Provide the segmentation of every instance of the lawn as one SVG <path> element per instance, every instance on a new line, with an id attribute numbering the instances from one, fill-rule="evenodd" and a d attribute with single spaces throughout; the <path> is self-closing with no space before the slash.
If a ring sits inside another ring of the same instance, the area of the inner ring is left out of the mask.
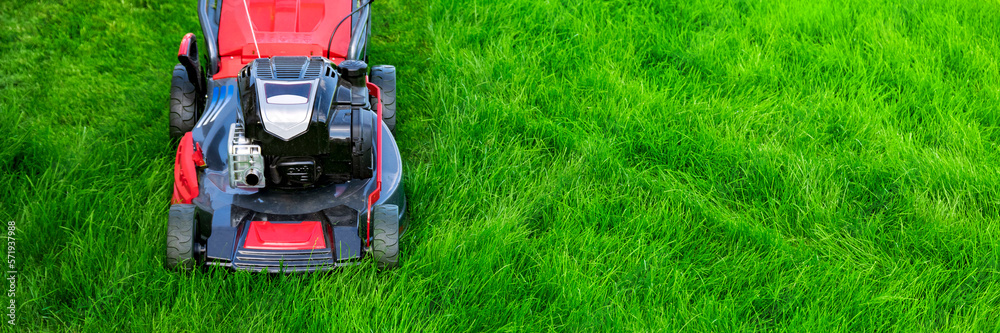
<path id="1" fill-rule="evenodd" d="M 167 130 L 170 74 L 181 35 L 199 30 L 194 2 L 126 0 L 32 2 L 0 1 L 0 186 L 0 221 L 16 223 L 16 328 L 20 331 L 585 331 L 998 331 L 1000 323 L 1000 2 L 979 0 L 597 1 L 376 0 L 371 62 L 397 65 L 400 73 L 398 142 L 402 148 L 411 227 L 404 241 L 402 268 L 380 273 L 370 264 L 328 274 L 275 276 L 210 270 L 186 274 L 162 268 L 174 149 Z"/>

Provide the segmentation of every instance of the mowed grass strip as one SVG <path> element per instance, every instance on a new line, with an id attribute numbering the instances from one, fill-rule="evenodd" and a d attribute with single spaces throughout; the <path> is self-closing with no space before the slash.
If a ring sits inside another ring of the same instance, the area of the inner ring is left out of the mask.
<path id="1" fill-rule="evenodd" d="M 1000 4 L 980 1 L 701 1 L 632 2 L 387 0 L 376 2 L 372 63 L 397 65 L 400 73 L 398 141 L 403 150 L 411 222 L 400 270 L 379 273 L 370 265 L 319 275 L 270 276 L 214 271 L 179 274 L 161 268 L 174 145 L 167 136 L 167 97 L 176 44 L 185 32 L 199 32 L 194 2 L 115 1 L 0 4 L 0 148 L 0 219 L 18 222 L 18 325 L 29 330 L 286 331 L 585 331 L 908 330 L 991 331 L 1000 323 L 998 145 L 1000 138 Z"/>

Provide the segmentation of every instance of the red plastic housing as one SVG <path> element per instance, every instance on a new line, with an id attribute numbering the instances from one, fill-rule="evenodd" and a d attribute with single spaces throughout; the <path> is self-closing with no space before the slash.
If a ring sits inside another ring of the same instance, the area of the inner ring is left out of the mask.
<path id="1" fill-rule="evenodd" d="M 368 195 L 367 212 L 367 224 L 366 239 L 371 240 L 371 212 L 373 204 L 380 198 L 381 186 L 382 160 L 382 136 L 383 106 L 381 98 L 381 89 L 375 84 L 370 82 L 366 82 L 367 87 L 370 95 L 376 97 L 377 103 L 376 111 L 377 116 L 376 131 L 376 170 L 374 177 L 376 184 L 374 191 Z M 365 245 L 370 245 L 367 241 Z"/>
<path id="2" fill-rule="evenodd" d="M 173 196 L 170 204 L 190 204 L 194 198 L 199 195 L 197 172 L 197 166 L 205 166 L 203 156 L 199 145 L 193 144 L 192 133 L 188 132 L 181 138 L 175 158 L 174 173 L 174 181 Z"/>
<path id="3" fill-rule="evenodd" d="M 183 37 L 181 42 L 179 46 L 178 57 L 182 57 L 187 55 L 191 44 L 195 38 L 195 35 L 192 33 L 188 33 Z"/>
<path id="4" fill-rule="evenodd" d="M 323 232 L 322 224 L 318 221 L 305 221 L 297 223 L 273 223 L 265 221 L 251 221 L 248 232 L 243 248 L 252 249 L 285 250 L 300 250 L 323 249 L 327 247 Z"/>
<path id="5" fill-rule="evenodd" d="M 330 59 L 338 63 L 346 56 L 350 40 L 351 18 L 344 20 L 330 44 L 330 34 L 338 23 L 352 11 L 351 1 L 295 0 L 244 0 L 249 8 L 249 18 L 244 6 L 244 1 L 223 1 L 220 15 L 218 43 L 220 59 L 219 72 L 214 75 L 214 79 L 235 77 L 246 64 L 259 57 L 282 56 L 326 56 L 328 43 L 330 47 Z M 257 55 L 257 49 L 254 44 L 254 34 L 261 54 Z M 253 36 L 249 27 L 252 20 L 254 31 Z"/>

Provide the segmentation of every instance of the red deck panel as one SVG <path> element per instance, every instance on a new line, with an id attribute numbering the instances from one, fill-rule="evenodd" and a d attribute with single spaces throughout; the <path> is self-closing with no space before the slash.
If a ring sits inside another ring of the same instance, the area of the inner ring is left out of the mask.
<path id="1" fill-rule="evenodd" d="M 322 249 L 326 248 L 326 243 L 323 231 L 322 224 L 318 221 L 306 221 L 295 223 L 275 223 L 264 221 L 252 221 L 249 227 L 247 236 L 243 247 L 249 249 L 294 250 L 301 250 Z"/>

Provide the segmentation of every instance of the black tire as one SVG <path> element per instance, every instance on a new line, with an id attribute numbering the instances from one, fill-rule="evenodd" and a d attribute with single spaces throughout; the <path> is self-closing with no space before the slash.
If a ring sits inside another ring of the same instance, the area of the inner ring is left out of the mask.
<path id="1" fill-rule="evenodd" d="M 193 130 L 198 118 L 197 103 L 198 97 L 196 88 L 189 79 L 186 68 L 180 64 L 174 66 L 171 84 L 170 101 L 170 136 L 173 138 L 180 138 L 187 132 Z"/>
<path id="2" fill-rule="evenodd" d="M 383 109 L 383 120 L 391 131 L 394 133 L 396 122 L 396 70 L 394 66 L 388 65 L 380 65 L 372 67 L 371 74 L 371 82 L 379 86 L 382 95 Z"/>
<path id="3" fill-rule="evenodd" d="M 194 256 L 195 250 L 195 206 L 191 204 L 173 204 L 170 208 L 166 238 L 166 247 L 165 266 L 169 269 L 175 269 L 185 271 L 192 270 L 196 264 L 196 260 Z"/>
<path id="4" fill-rule="evenodd" d="M 373 230 L 372 253 L 380 269 L 393 269 L 397 267 L 399 263 L 399 235 L 398 206 L 386 204 L 384 205 L 378 205 L 373 208 Z"/>

